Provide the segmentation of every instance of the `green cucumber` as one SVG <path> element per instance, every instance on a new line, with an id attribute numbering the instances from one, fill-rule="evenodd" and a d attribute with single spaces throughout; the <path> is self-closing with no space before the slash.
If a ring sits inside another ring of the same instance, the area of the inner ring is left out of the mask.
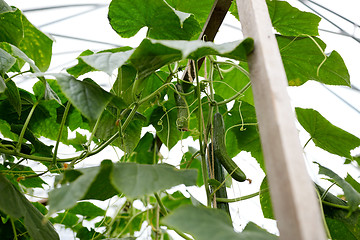
<path id="1" fill-rule="evenodd" d="M 213 136 L 214 134 L 213 141 L 214 155 L 220 162 L 226 170 L 232 177 L 234 179 L 240 182 L 242 182 L 246 180 L 246 176 L 243 172 L 229 156 L 226 149 L 225 142 L 225 130 L 223 118 L 221 114 L 219 113 L 215 113 L 214 118 L 213 127 L 214 125 Z"/>
<path id="2" fill-rule="evenodd" d="M 212 143 L 211 142 L 208 146 L 208 161 L 209 167 L 208 165 L 209 176 L 210 174 L 210 170 L 213 165 L 214 179 L 216 180 L 220 183 L 223 183 L 225 180 L 225 174 L 222 166 L 218 159 L 214 156 L 212 147 Z M 227 198 L 226 185 L 224 184 L 219 188 L 217 190 L 217 187 L 212 187 L 212 191 L 216 190 L 215 194 L 216 198 Z M 216 202 L 216 207 L 223 210 L 229 214 L 230 216 L 229 204 L 225 202 Z"/>
<path id="3" fill-rule="evenodd" d="M 174 92 L 175 103 L 177 107 L 177 118 L 176 123 L 178 130 L 183 131 L 188 131 L 188 126 L 189 118 L 188 107 L 185 98 L 176 92 Z M 183 89 L 181 85 L 181 84 L 178 83 L 174 86 L 176 86 L 176 90 L 180 93 L 183 93 Z"/>

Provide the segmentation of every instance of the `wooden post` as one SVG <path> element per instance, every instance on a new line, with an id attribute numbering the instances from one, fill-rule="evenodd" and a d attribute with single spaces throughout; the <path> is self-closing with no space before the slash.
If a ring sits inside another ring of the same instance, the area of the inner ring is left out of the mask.
<path id="1" fill-rule="evenodd" d="M 323 240 L 327 239 L 324 229 L 318 200 L 316 196 L 315 189 L 306 169 L 303 154 L 295 124 L 295 117 L 286 88 L 288 83 L 276 40 L 272 31 L 272 27 L 265 0 L 236 0 L 240 19 L 245 37 L 250 37 L 254 39 L 254 51 L 248 59 L 253 92 L 263 151 L 274 212 L 280 233 L 280 240 Z"/>

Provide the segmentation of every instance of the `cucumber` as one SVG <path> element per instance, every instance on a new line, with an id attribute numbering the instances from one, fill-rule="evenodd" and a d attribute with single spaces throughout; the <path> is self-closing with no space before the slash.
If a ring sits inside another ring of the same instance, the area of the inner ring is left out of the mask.
<path id="1" fill-rule="evenodd" d="M 212 151 L 212 144 L 211 142 L 208 146 L 208 161 L 207 161 L 209 165 L 208 169 L 212 168 L 209 166 L 214 166 L 213 172 L 214 170 L 214 177 L 218 182 L 223 183 L 225 180 L 225 176 L 223 168 L 221 164 L 217 158 L 214 155 Z M 218 198 L 227 198 L 226 186 L 224 184 L 216 191 L 215 196 Z M 230 216 L 229 204 L 225 202 L 216 202 L 216 207 L 223 210 L 229 214 Z M 215 191 L 216 187 L 212 187 L 212 191 Z M 210 176 L 210 172 L 209 170 L 209 174 Z"/>
<path id="2" fill-rule="evenodd" d="M 237 181 L 242 182 L 246 180 L 246 176 L 243 172 L 229 156 L 226 149 L 225 142 L 225 130 L 223 118 L 221 114 L 219 113 L 215 113 L 214 116 L 214 120 L 213 124 L 214 128 L 213 133 L 214 136 L 213 141 L 214 154 L 215 156 L 220 162 L 226 170 L 232 177 L 234 179 Z"/>
<path id="3" fill-rule="evenodd" d="M 177 118 L 176 123 L 178 130 L 183 131 L 188 131 L 188 126 L 189 118 L 188 107 L 185 98 L 176 92 L 174 92 L 175 103 L 177 107 Z M 181 85 L 181 84 L 178 83 L 175 85 L 177 90 L 179 93 L 183 93 L 183 89 Z"/>

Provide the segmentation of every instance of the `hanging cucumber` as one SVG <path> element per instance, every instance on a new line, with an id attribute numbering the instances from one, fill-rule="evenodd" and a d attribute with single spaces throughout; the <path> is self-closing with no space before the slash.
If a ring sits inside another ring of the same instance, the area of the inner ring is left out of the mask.
<path id="1" fill-rule="evenodd" d="M 224 167 L 228 173 L 232 176 L 232 178 L 240 182 L 242 182 L 246 180 L 246 176 L 242 171 L 236 164 L 228 155 L 225 144 L 225 130 L 223 118 L 221 114 L 219 113 L 215 113 L 214 118 L 213 126 L 214 126 L 213 134 L 214 134 L 213 142 L 214 154 L 215 156 L 220 162 Z"/>
<path id="2" fill-rule="evenodd" d="M 225 176 L 223 168 L 221 164 L 218 159 L 214 156 L 213 151 L 212 144 L 211 142 L 208 146 L 208 163 L 209 165 L 214 167 L 213 171 L 214 173 L 214 179 L 218 181 L 219 183 L 223 183 L 225 180 Z M 227 198 L 227 197 L 226 187 L 224 183 L 218 190 L 217 187 L 212 187 L 212 191 L 216 190 L 215 194 L 216 198 Z M 228 213 L 230 216 L 229 204 L 225 202 L 216 202 L 216 205 L 218 209 L 222 209 Z M 208 167 L 209 170 L 213 167 Z"/>
<path id="3" fill-rule="evenodd" d="M 183 131 L 188 131 L 188 122 L 189 118 L 188 107 L 185 98 L 176 92 L 174 92 L 175 103 L 177 107 L 177 118 L 176 123 L 178 130 Z M 178 83 L 174 86 L 176 86 L 176 90 L 180 93 L 182 93 L 184 92 L 182 87 L 181 84 Z"/>

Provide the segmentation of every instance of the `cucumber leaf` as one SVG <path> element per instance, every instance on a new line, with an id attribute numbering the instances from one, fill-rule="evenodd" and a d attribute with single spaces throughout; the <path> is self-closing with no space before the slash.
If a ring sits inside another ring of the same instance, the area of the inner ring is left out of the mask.
<path id="1" fill-rule="evenodd" d="M 312 109 L 308 109 L 296 108 L 296 112 L 298 120 L 303 127 L 310 135 L 315 145 L 331 153 L 351 159 L 350 150 L 360 146 L 360 139 L 353 135 L 337 127 L 332 124 L 327 120 L 317 111 Z"/>

